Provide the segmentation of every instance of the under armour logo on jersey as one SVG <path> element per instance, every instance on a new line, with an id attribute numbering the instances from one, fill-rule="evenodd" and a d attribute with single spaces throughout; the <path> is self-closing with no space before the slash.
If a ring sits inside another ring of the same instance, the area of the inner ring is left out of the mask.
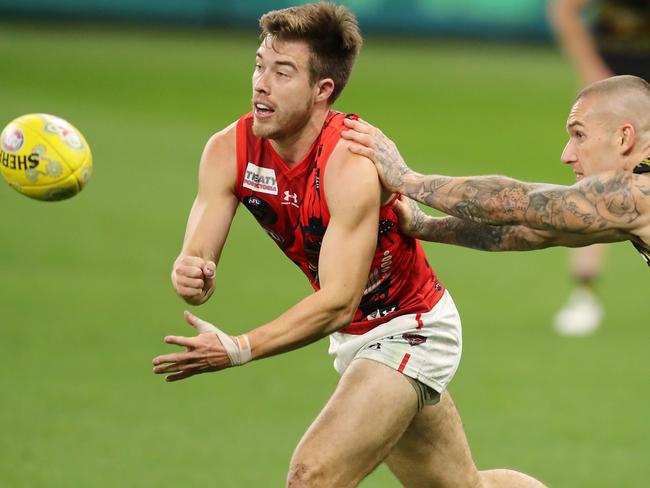
<path id="1" fill-rule="evenodd" d="M 297 193 L 293 193 L 289 191 L 285 190 L 284 192 L 284 196 L 282 204 L 285 205 L 291 205 L 297 207 L 299 207 L 298 202 L 298 197 Z"/>

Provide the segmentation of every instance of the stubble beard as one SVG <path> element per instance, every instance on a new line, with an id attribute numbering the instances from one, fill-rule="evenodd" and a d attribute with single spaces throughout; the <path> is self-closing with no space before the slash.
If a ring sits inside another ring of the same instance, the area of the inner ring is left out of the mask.
<path id="1" fill-rule="evenodd" d="M 254 118 L 252 128 L 253 134 L 257 137 L 279 141 L 285 140 L 295 135 L 306 126 L 311 117 L 312 113 L 306 105 L 302 110 L 298 110 L 289 114 L 283 115 L 276 112 L 271 123 L 259 122 Z"/>

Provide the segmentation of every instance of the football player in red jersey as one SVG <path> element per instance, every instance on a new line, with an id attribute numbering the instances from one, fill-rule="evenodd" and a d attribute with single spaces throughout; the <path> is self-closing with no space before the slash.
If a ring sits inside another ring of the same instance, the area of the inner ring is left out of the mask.
<path id="1" fill-rule="evenodd" d="M 238 202 L 243 203 L 286 256 L 303 270 L 315 291 L 275 319 L 234 338 L 186 311 L 185 318 L 200 334 L 193 337 L 167 336 L 164 341 L 187 349 L 153 358 L 154 371 L 174 381 L 286 352 L 328 336 L 335 366 L 342 376 L 336 391 L 301 440 L 291 460 L 287 482 L 290 487 L 354 487 L 380 463 L 384 461 L 405 486 L 476 487 L 544 487 L 541 483 L 523 474 L 507 470 L 478 471 L 473 463 L 460 419 L 446 388 L 458 366 L 461 350 L 460 321 L 451 297 L 429 266 L 419 242 L 399 232 L 392 195 L 382 190 L 372 161 L 351 153 L 340 136 L 347 116 L 330 108 L 346 83 L 362 41 L 355 18 L 346 8 L 323 2 L 270 12 L 261 18 L 262 36 L 253 75 L 253 111 L 209 139 L 200 162 L 199 191 L 189 216 L 184 245 L 173 267 L 172 280 L 178 294 L 191 304 L 203 304 L 215 291 L 215 271 Z"/>
<path id="2" fill-rule="evenodd" d="M 601 242 L 630 241 L 649 266 L 650 261 L 650 84 L 641 78 L 630 75 L 621 75 L 591 83 L 579 93 L 567 120 L 569 139 L 560 157 L 565 164 L 571 165 L 578 182 L 571 186 L 526 183 L 502 176 L 456 177 L 417 174 L 406 166 L 394 143 L 374 127 L 359 121 L 345 121 L 350 130 L 341 136 L 356 143 L 349 150 L 374 160 L 384 187 L 447 213 L 450 217 L 435 218 L 427 216 L 411 201 L 397 204 L 403 230 L 416 238 L 492 251 L 529 250 L 557 246 L 579 247 Z"/>

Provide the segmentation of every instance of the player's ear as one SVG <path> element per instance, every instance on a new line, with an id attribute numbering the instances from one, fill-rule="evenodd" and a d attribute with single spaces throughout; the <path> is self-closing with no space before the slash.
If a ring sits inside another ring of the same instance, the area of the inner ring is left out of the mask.
<path id="1" fill-rule="evenodd" d="M 619 141 L 618 141 L 621 154 L 629 154 L 632 150 L 636 142 L 637 135 L 634 126 L 630 124 L 626 124 L 621 127 L 619 135 Z"/>
<path id="2" fill-rule="evenodd" d="M 333 91 L 335 86 L 334 81 L 330 78 L 326 78 L 318 81 L 315 86 L 316 94 L 316 102 L 327 101 L 330 97 Z"/>

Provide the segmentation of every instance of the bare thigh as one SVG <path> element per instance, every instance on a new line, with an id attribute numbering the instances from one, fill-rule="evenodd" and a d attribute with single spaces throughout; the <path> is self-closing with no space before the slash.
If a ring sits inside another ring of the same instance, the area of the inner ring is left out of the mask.
<path id="1" fill-rule="evenodd" d="M 481 486 L 480 478 L 473 461 L 461 420 L 449 393 L 444 392 L 438 404 L 425 406 L 415 417 L 403 435 L 395 445 L 386 459 L 386 464 L 406 488 L 460 488 Z"/>
<path id="2" fill-rule="evenodd" d="M 287 485 L 292 488 L 338 487 L 336 488 L 354 487 L 378 465 L 382 462 L 403 434 L 417 413 L 417 398 L 414 389 L 407 378 L 383 364 L 367 359 L 357 359 L 352 362 L 343 375 L 334 393 L 324 408 L 302 438 L 292 458 Z"/>

